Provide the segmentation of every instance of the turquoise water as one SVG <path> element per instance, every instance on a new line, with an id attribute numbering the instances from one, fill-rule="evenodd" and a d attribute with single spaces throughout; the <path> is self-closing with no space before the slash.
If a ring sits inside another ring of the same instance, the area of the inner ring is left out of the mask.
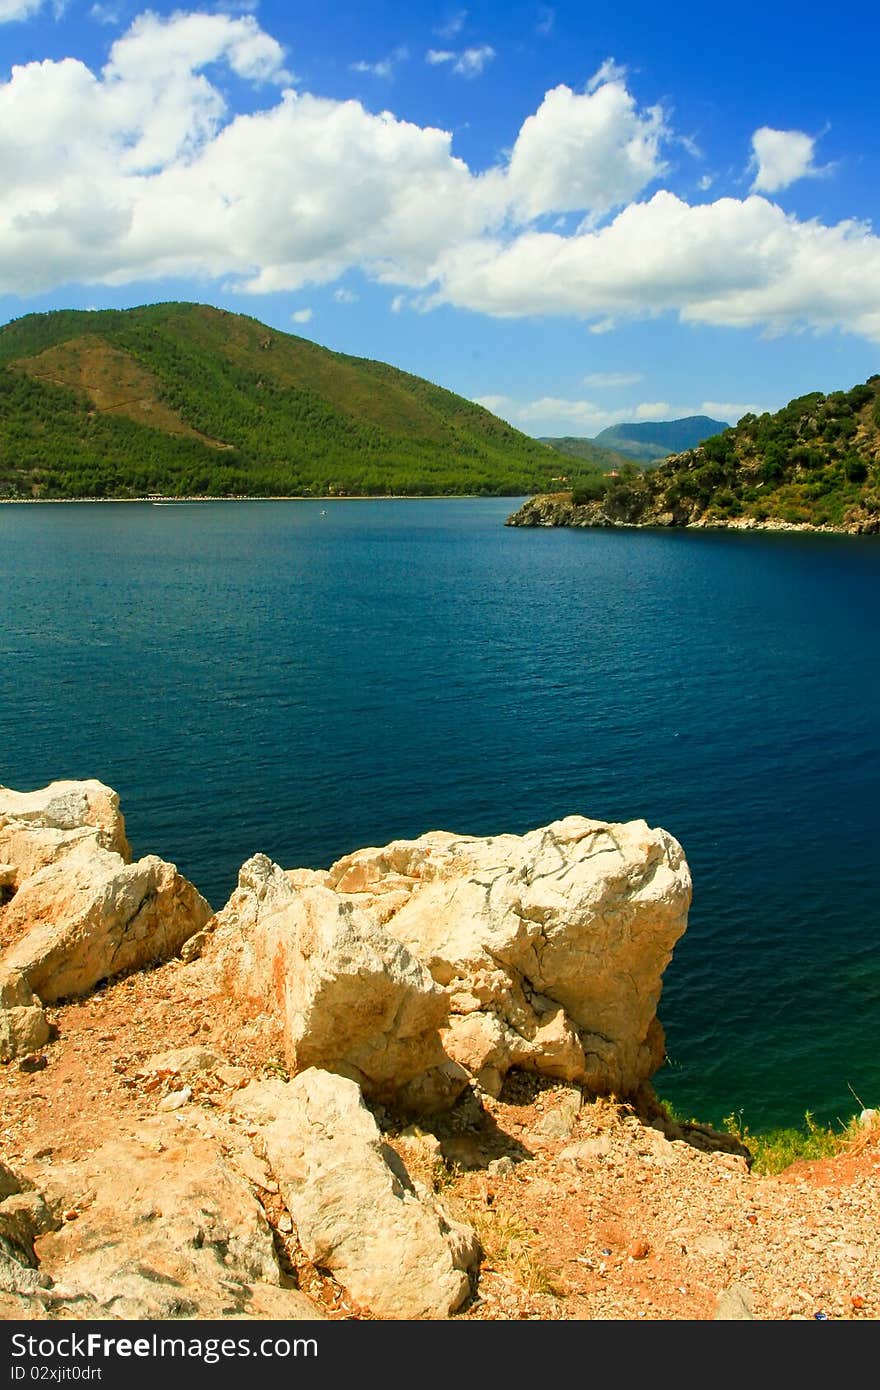
<path id="1" fill-rule="evenodd" d="M 801 1121 L 806 1110 L 827 1121 L 880 1101 L 880 718 L 880 541 L 869 537 L 505 529 L 517 499 L 429 501 L 12 505 L 0 507 L 0 783 L 27 790 L 59 777 L 97 777 L 119 790 L 134 851 L 171 858 L 217 907 L 229 896 L 242 860 L 260 850 L 286 866 L 323 866 L 354 848 L 442 828 L 464 833 L 521 832 L 570 813 L 663 825 L 683 843 L 695 881 L 689 926 L 666 973 L 660 1009 L 670 1055 L 655 1084 L 679 1109 L 715 1124 L 740 1109 L 752 1129 Z"/>

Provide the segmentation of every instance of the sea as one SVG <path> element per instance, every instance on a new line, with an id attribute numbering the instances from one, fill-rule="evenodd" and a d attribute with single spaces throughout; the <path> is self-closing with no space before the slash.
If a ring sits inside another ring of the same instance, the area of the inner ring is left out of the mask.
<path id="1" fill-rule="evenodd" d="M 233 891 L 241 862 L 260 851 L 286 867 L 325 867 L 347 851 L 437 829 L 477 835 L 521 833 L 570 814 L 662 826 L 682 843 L 695 883 L 688 925 L 666 970 L 658 1013 L 666 1033 L 667 1059 L 653 1080 L 657 1092 L 685 1117 L 761 1131 L 807 1122 L 841 1124 L 880 1098 L 880 538 L 810 534 L 511 528 L 503 523 L 523 499 L 450 499 L 12 504 L 0 506 L 0 784 L 27 791 L 59 778 L 98 778 L 119 791 L 133 852 L 170 858 L 218 909 Z"/>

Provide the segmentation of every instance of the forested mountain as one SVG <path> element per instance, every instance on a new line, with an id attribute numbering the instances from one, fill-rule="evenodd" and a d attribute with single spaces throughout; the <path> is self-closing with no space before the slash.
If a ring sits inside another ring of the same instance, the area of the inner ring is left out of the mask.
<path id="1" fill-rule="evenodd" d="M 633 465 L 626 473 L 565 492 L 531 500 L 510 522 L 519 525 L 715 525 L 782 524 L 830 527 L 855 532 L 880 532 L 880 374 L 846 391 L 816 392 L 797 398 L 775 414 L 745 415 L 738 423 L 693 449 L 669 458 L 655 468 L 641 473 Z"/>
<path id="2" fill-rule="evenodd" d="M 588 465 L 599 471 L 606 472 L 620 469 L 627 460 L 627 456 L 610 448 L 601 445 L 591 438 L 575 436 L 541 437 L 540 442 L 550 445 L 559 452 Z"/>
<path id="3" fill-rule="evenodd" d="M 515 495 L 548 488 L 560 480 L 560 455 L 467 399 L 389 365 L 328 350 L 307 339 L 273 329 L 252 318 L 197 304 L 165 303 L 118 311 L 62 311 L 27 315 L 0 328 L 0 497 L 118 497 L 151 495 L 352 495 L 469 493 Z M 572 483 L 593 470 L 585 463 L 569 470 Z"/>
<path id="4" fill-rule="evenodd" d="M 716 420 L 703 414 L 667 421 L 647 421 L 624 423 L 609 427 L 599 433 L 592 442 L 644 463 L 653 463 L 672 454 L 695 448 L 706 439 L 729 427 L 729 422 Z"/>

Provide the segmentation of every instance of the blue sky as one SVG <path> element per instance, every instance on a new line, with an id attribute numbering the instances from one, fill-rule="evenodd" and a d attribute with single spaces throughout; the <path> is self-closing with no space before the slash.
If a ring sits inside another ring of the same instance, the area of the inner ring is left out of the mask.
<path id="1" fill-rule="evenodd" d="M 812 13 L 801 5 L 745 3 L 712 13 L 705 5 L 484 3 L 469 5 L 314 2 L 144 6 L 123 0 L 0 0 L 0 321 L 58 307 L 118 307 L 177 298 L 217 304 L 342 351 L 382 359 L 483 402 L 528 433 L 590 435 L 617 421 L 704 412 L 733 421 L 747 409 L 774 409 L 806 391 L 846 388 L 880 370 L 880 153 L 875 86 L 880 20 L 873 5 Z"/>

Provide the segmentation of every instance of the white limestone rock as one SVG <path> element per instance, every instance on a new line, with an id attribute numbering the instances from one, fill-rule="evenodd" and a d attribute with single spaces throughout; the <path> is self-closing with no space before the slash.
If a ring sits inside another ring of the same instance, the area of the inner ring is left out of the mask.
<path id="1" fill-rule="evenodd" d="M 431 1193 L 413 1182 L 398 1155 L 385 1143 L 355 1084 L 341 1076 L 310 1067 L 288 1083 L 277 1081 L 253 1084 L 235 1095 L 235 1110 L 258 1126 L 267 1160 L 295 1226 L 299 1241 L 314 1264 L 329 1269 L 362 1307 L 385 1319 L 445 1318 L 458 1309 L 470 1291 L 468 1272 L 480 1258 L 479 1244 L 471 1229 L 449 1220 Z"/>
<path id="2" fill-rule="evenodd" d="M 302 887 L 264 856 L 255 856 L 242 867 L 238 888 L 225 909 L 216 918 L 208 958 L 238 1001 L 250 1001 L 252 1011 L 270 1011 L 282 1030 L 287 1063 L 293 1073 L 317 1066 L 353 1078 L 371 1098 L 398 1099 L 407 1086 L 427 1108 L 450 1103 L 466 1084 L 466 1073 L 450 1064 L 439 1037 L 448 1013 L 448 999 L 422 964 L 368 912 L 325 886 L 307 881 Z"/>
<path id="3" fill-rule="evenodd" d="M 19 972 L 0 968 L 0 1062 L 5 1062 L 38 1050 L 48 1042 L 51 1034 L 50 1026 L 39 1000 L 29 986 L 25 977 Z"/>
<path id="4" fill-rule="evenodd" d="M 211 917 L 211 906 L 174 866 L 152 855 L 126 865 L 120 855 L 86 840 L 24 880 L 12 900 L 0 912 L 0 930 L 8 944 L 0 956 L 0 970 L 19 974 L 44 1003 L 85 993 L 101 980 L 173 955 Z"/>
<path id="5" fill-rule="evenodd" d="M 136 1135 L 128 1130 L 105 1142 L 83 1159 L 28 1173 L 44 1194 L 46 1211 L 57 1214 L 37 1243 L 38 1259 L 28 1260 L 28 1249 L 19 1252 L 22 1270 L 38 1265 L 40 1288 L 27 1272 L 18 1281 L 34 1285 L 30 1292 L 41 1317 L 87 1319 L 321 1319 L 323 1315 L 305 1295 L 287 1286 L 275 1254 L 271 1229 L 249 1183 L 229 1164 L 217 1142 L 169 1118 L 149 1120 Z M 0 1218 L 16 1199 L 0 1203 Z M 62 1220 L 60 1214 L 70 1211 L 76 1218 Z"/>
<path id="6" fill-rule="evenodd" d="M 28 877 L 46 865 L 55 862 L 84 842 L 117 853 L 128 863 L 131 854 L 117 792 L 97 780 L 90 779 L 81 781 L 59 780 L 33 792 L 22 792 L 0 785 L 0 858 L 4 871 L 2 882 L 16 888 Z"/>
<path id="7" fill-rule="evenodd" d="M 449 996 L 451 1015 L 443 1036 L 447 1053 L 471 1072 L 487 1090 L 496 1092 L 505 1074 L 513 1065 L 617 1095 L 633 1094 L 662 1062 L 664 1038 L 656 1013 L 665 968 L 686 925 L 692 880 L 681 847 L 665 830 L 649 828 L 644 821 L 614 824 L 572 816 L 522 836 L 462 837 L 439 833 L 349 855 L 332 866 L 328 876 L 336 891 L 371 910 L 386 881 L 409 882 L 408 901 L 386 919 L 383 927 L 424 963 Z"/>

